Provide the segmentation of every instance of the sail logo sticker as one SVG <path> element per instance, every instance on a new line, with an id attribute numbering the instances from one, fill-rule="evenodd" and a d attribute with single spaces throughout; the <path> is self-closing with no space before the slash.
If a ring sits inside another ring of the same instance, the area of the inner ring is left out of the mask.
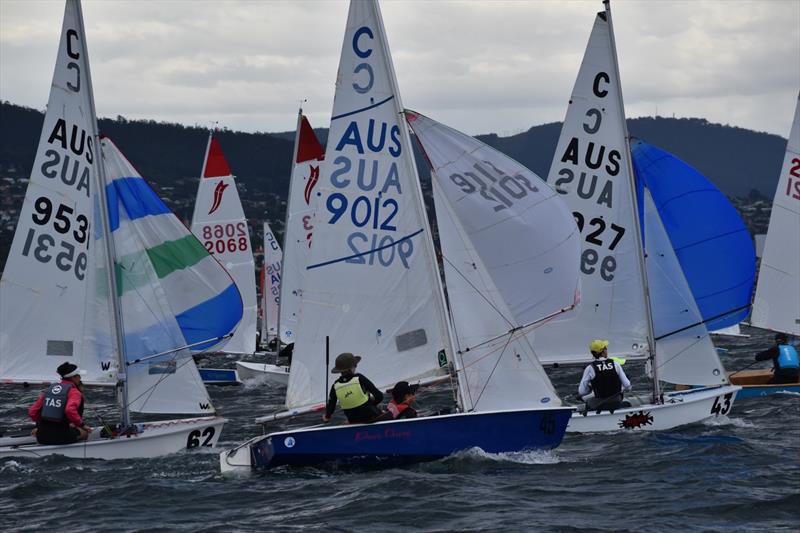
<path id="1" fill-rule="evenodd" d="M 650 412 L 639 411 L 638 413 L 631 413 L 626 415 L 624 420 L 619 420 L 619 427 L 625 429 L 634 429 L 641 428 L 648 425 L 652 425 L 654 420 Z"/>
<path id="2" fill-rule="evenodd" d="M 214 191 L 213 203 L 210 210 L 208 212 L 209 215 L 213 213 L 220 207 L 224 191 L 229 185 L 221 180 L 217 185 Z"/>
<path id="3" fill-rule="evenodd" d="M 292 448 L 295 446 L 296 442 L 294 438 L 295 437 L 288 437 L 284 440 L 284 444 L 286 448 Z"/>
<path id="4" fill-rule="evenodd" d="M 319 179 L 319 166 L 309 165 L 310 173 L 305 186 L 304 193 L 304 198 L 307 205 L 310 205 L 310 200 L 311 194 Z"/>

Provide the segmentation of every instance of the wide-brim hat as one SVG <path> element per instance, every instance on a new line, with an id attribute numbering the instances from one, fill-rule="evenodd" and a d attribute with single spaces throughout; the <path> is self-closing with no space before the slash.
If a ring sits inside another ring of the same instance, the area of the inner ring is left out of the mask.
<path id="1" fill-rule="evenodd" d="M 402 402 L 407 394 L 415 394 L 420 385 L 417 384 L 411 385 L 406 381 L 400 381 L 393 387 L 392 392 L 392 396 L 395 402 L 398 403 Z"/>
<path id="2" fill-rule="evenodd" d="M 350 370 L 355 369 L 358 363 L 362 358 L 351 353 L 346 352 L 338 355 L 335 361 L 335 365 L 331 372 L 332 373 L 341 373 Z"/>

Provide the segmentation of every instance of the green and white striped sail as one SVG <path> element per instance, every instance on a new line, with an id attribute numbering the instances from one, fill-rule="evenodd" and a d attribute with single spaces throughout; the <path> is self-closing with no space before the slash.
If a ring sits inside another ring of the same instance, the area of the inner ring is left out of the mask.
<path id="1" fill-rule="evenodd" d="M 205 413 L 214 411 L 191 355 L 192 351 L 213 348 L 235 329 L 242 317 L 241 297 L 231 277 L 163 203 L 109 139 L 103 139 L 102 144 L 105 169 L 109 222 L 113 238 L 119 308 L 121 313 L 125 356 L 128 380 L 128 398 L 132 411 L 155 413 Z"/>

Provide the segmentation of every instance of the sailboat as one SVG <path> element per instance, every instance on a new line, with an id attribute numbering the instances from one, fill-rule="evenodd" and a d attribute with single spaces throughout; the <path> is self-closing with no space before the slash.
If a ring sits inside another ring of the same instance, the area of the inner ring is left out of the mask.
<path id="1" fill-rule="evenodd" d="M 257 312 L 255 267 L 248 226 L 239 196 L 235 180 L 218 140 L 210 132 L 192 219 L 191 231 L 226 269 L 234 280 L 243 300 L 244 312 L 241 322 L 233 336 L 224 346 L 224 352 L 234 354 L 253 354 L 256 350 Z"/>
<path id="2" fill-rule="evenodd" d="M 755 292 L 751 325 L 759 328 L 785 333 L 796 338 L 800 336 L 800 239 L 798 235 L 800 231 L 800 98 L 799 94 L 782 167 L 774 199 Z M 766 385 L 772 376 L 771 369 L 739 371 L 730 380 L 744 387 L 743 393 L 746 397 L 786 391 L 800 392 L 800 384 Z"/>
<path id="3" fill-rule="evenodd" d="M 327 149 L 318 189 L 320 194 L 311 250 L 305 272 L 297 339 L 286 398 L 287 411 L 256 418 L 257 424 L 321 410 L 329 391 L 330 355 L 347 351 L 364 356 L 358 368 L 380 388 L 391 387 L 397 380 L 424 383 L 446 380 L 452 362 L 461 392 L 456 396 L 461 412 L 421 418 L 330 427 L 318 426 L 270 433 L 252 439 L 220 455 L 221 470 L 265 468 L 286 464 L 304 465 L 333 460 L 370 463 L 432 459 L 477 446 L 489 453 L 553 448 L 559 444 L 572 409 L 563 407 L 551 390 L 533 384 L 531 393 L 539 399 L 534 405 L 503 405 L 493 386 L 483 379 L 487 392 L 485 409 L 455 354 L 430 231 L 379 8 L 376 2 L 353 1 L 350 5 L 340 63 Z M 510 352 L 506 354 L 526 370 L 519 376 L 542 376 L 526 351 L 518 359 Z M 474 375 L 486 377 L 487 366 L 481 364 Z M 516 335 L 503 329 L 505 345 Z M 510 377 L 505 363 L 498 374 Z M 568 292 L 568 305 L 573 302 L 574 292 Z M 463 389 L 470 388 L 476 394 L 468 395 Z"/>
<path id="4" fill-rule="evenodd" d="M 43 127 L 33 169 L 0 288 L 0 380 L 4 383 L 44 384 L 56 380 L 55 367 L 66 360 L 86 369 L 86 384 L 117 386 L 122 422 L 103 436 L 98 427 L 87 441 L 74 444 L 41 446 L 31 437 L 5 438 L 0 447 L 0 457 L 61 455 L 77 458 L 110 459 L 160 456 L 189 448 L 216 445 L 226 419 L 212 416 L 132 424 L 130 412 L 210 415 L 215 412 L 190 354 L 226 341 L 242 316 L 241 298 L 229 276 L 161 201 L 111 141 L 98 135 L 82 12 L 79 0 L 67 0 L 56 66 Z"/>
<path id="5" fill-rule="evenodd" d="M 576 432 L 648 430 L 665 429 L 728 413 L 738 388 L 727 385 L 727 378 L 701 319 L 698 323 L 695 304 L 656 210 L 643 200 L 640 210 L 630 154 L 609 1 L 604 1 L 605 9 L 597 14 L 573 92 L 547 181 L 569 204 L 583 237 L 581 259 L 581 304 L 567 319 L 554 321 L 535 330 L 533 342 L 542 363 L 590 363 L 589 343 L 594 338 L 609 339 L 609 356 L 648 361 L 653 387 L 650 402 L 633 402 L 633 407 L 609 411 L 575 413 L 567 431 Z M 709 387 L 685 392 L 662 394 L 659 381 L 682 383 L 687 375 L 693 378 L 690 382 Z M 671 321 L 656 324 L 655 312 Z M 643 243 L 647 243 L 648 257 L 646 265 Z M 666 310 L 679 312 L 671 316 Z"/>
<path id="6" fill-rule="evenodd" d="M 279 293 L 276 306 L 270 306 L 273 312 L 265 311 L 267 316 L 275 316 L 275 307 L 277 307 L 277 321 L 275 326 L 278 337 L 277 346 L 295 342 L 305 268 L 312 240 L 317 187 L 321 163 L 324 158 L 324 151 L 307 118 L 299 109 L 293 155 L 292 171 L 287 205 L 284 237 L 283 256 L 280 266 Z M 289 378 L 289 366 L 285 364 L 258 363 L 241 361 L 237 363 L 238 375 L 244 379 L 259 378 L 287 386 Z M 273 254 L 280 251 L 279 245 L 272 235 L 265 222 L 265 255 L 268 248 Z M 270 264 L 276 267 L 274 259 Z"/>

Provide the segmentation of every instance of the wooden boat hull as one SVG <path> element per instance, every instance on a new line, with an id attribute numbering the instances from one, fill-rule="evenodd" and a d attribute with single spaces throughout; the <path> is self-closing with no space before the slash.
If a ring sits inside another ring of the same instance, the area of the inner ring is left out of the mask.
<path id="1" fill-rule="evenodd" d="M 567 406 L 537 409 L 456 414 L 365 424 L 320 427 L 278 432 L 254 438 L 239 447 L 220 453 L 221 471 L 226 472 L 241 469 L 265 469 L 283 465 L 304 466 L 330 462 L 365 465 L 389 465 L 439 459 L 459 451 L 477 447 L 488 453 L 497 453 L 552 449 L 560 444 L 573 409 Z"/>
<path id="2" fill-rule="evenodd" d="M 236 363 L 238 375 L 241 380 L 250 379 L 262 379 L 268 382 L 283 385 L 288 385 L 290 366 L 282 366 L 264 363 L 244 362 L 240 361 Z"/>
<path id="3" fill-rule="evenodd" d="M 216 446 L 224 425 L 228 421 L 221 417 L 203 417 L 199 418 L 140 423 L 136 425 L 140 433 L 127 437 L 119 437 L 112 439 L 101 438 L 99 428 L 95 430 L 88 441 L 66 445 L 41 445 L 30 442 L 30 437 L 20 437 L 19 445 L 8 445 L 0 447 L 0 459 L 8 457 L 43 457 L 53 455 L 60 455 L 72 458 L 111 460 L 115 459 L 152 458 L 178 452 L 185 449 Z"/>
<path id="4" fill-rule="evenodd" d="M 741 386 L 742 388 L 738 395 L 739 399 L 764 396 L 777 393 L 786 392 L 800 393 L 800 378 L 797 383 L 783 384 L 768 384 L 767 382 L 772 379 L 773 373 L 771 369 L 758 369 L 756 370 L 745 370 L 729 374 L 729 378 L 732 384 Z"/>
<path id="5" fill-rule="evenodd" d="M 698 422 L 707 418 L 725 415 L 729 412 L 741 387 L 735 386 L 691 389 L 664 394 L 664 404 L 647 404 L 616 410 L 612 413 L 603 410 L 600 414 L 590 412 L 584 415 L 580 412 L 573 414 L 566 430 L 570 433 L 653 431 L 666 430 L 687 424 Z"/>

